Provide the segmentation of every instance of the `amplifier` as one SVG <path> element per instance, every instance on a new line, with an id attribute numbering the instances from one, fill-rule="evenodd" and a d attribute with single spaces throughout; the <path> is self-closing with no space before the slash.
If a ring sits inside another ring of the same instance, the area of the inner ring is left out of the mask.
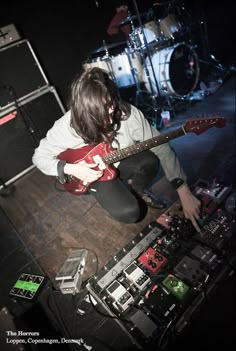
<path id="1" fill-rule="evenodd" d="M 53 123 L 65 113 L 65 110 L 55 88 L 53 87 L 47 87 L 46 89 L 37 91 L 38 93 L 12 107 L 0 112 L 0 137 L 1 141 L 0 158 L 1 165 L 0 176 L 1 180 L 7 185 L 15 181 L 33 168 L 32 161 L 34 150 L 38 145 L 39 140 L 45 136 L 48 129 L 52 127 Z"/>
<path id="2" fill-rule="evenodd" d="M 1 79 L 0 90 L 0 111 L 4 110 L 5 108 L 13 106 L 16 100 L 21 101 L 34 95 L 41 89 L 48 85 L 48 81 L 45 75 L 33 49 L 29 41 L 25 39 L 0 48 L 0 75 Z"/>

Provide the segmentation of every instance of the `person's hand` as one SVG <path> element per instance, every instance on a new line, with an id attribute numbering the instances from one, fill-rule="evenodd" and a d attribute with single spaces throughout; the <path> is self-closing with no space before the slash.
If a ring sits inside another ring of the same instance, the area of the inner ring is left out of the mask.
<path id="1" fill-rule="evenodd" d="M 71 175 L 79 179 L 85 184 L 93 182 L 97 180 L 103 175 L 103 171 L 102 170 L 98 170 L 92 169 L 98 165 L 95 163 L 91 164 L 84 162 L 86 161 L 82 161 L 80 162 L 75 164 L 71 164 L 67 163 L 64 168 L 64 173 L 70 175 Z"/>
<path id="2" fill-rule="evenodd" d="M 201 231 L 201 230 L 198 224 L 198 220 L 200 219 L 200 212 L 201 204 L 200 200 L 195 197 L 192 193 L 186 183 L 178 189 L 177 190 L 178 193 L 180 198 L 185 218 L 189 219 L 192 223 L 195 228 L 198 232 Z"/>

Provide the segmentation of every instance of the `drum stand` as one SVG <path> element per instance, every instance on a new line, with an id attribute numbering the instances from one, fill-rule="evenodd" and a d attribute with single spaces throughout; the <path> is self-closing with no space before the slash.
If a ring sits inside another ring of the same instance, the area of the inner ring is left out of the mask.
<path id="1" fill-rule="evenodd" d="M 145 54 L 144 50 L 141 45 L 140 55 L 143 61 L 144 68 L 148 82 L 150 86 L 151 92 L 151 98 L 152 104 L 147 106 L 152 108 L 153 114 L 151 120 L 151 125 L 157 128 L 161 128 L 163 123 L 161 116 L 161 113 L 164 109 L 164 100 L 165 98 L 169 109 L 173 110 L 168 97 L 166 96 L 162 97 L 160 93 L 160 88 L 157 81 L 154 69 L 151 58 L 151 53 L 147 41 L 143 28 L 143 26 L 138 8 L 136 0 L 133 0 L 134 7 L 139 25 L 144 41 L 144 46 L 146 49 L 147 56 L 149 60 L 152 72 L 155 85 L 156 86 L 157 94 L 155 94 L 152 83 L 149 70 L 145 61 Z M 136 101 L 137 102 L 139 95 L 144 92 L 140 89 L 140 84 L 137 84 Z"/>
<path id="2" fill-rule="evenodd" d="M 212 68 L 218 70 L 218 72 L 222 72 L 224 74 L 227 72 L 234 72 L 236 71 L 236 67 L 232 66 L 228 67 L 221 64 L 219 60 L 217 60 L 213 54 L 211 54 L 209 47 L 207 24 L 206 16 L 202 7 L 200 5 L 200 17 L 201 17 L 198 23 L 200 30 L 200 38 L 202 45 L 202 50 L 203 58 L 199 58 L 199 61 L 207 66 Z"/>

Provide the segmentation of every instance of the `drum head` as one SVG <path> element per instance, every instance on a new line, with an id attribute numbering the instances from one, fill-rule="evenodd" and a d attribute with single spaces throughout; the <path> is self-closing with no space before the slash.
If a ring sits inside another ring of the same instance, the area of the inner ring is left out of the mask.
<path id="1" fill-rule="evenodd" d="M 199 68 L 197 56 L 195 52 L 188 46 L 184 44 L 179 44 L 181 45 L 176 46 L 171 56 L 169 66 L 169 74 L 172 87 L 176 94 L 180 95 L 184 95 L 188 94 L 195 89 L 198 81 L 199 75 Z"/>
<path id="2" fill-rule="evenodd" d="M 150 82 L 145 73 L 144 80 L 147 90 L 158 95 L 172 95 L 181 96 L 189 94 L 196 88 L 199 77 L 199 68 L 198 57 L 191 47 L 185 44 L 178 44 L 158 51 L 152 55 L 151 60 L 152 66 L 148 57 L 145 61 L 150 77 Z"/>

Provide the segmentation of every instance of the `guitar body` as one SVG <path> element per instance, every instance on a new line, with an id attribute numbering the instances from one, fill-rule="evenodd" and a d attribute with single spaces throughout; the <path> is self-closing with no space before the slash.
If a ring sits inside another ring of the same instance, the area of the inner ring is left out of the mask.
<path id="1" fill-rule="evenodd" d="M 85 146 L 81 148 L 75 149 L 68 149 L 63 152 L 56 157 L 61 160 L 65 160 L 66 162 L 74 164 L 83 161 L 87 163 L 93 163 L 97 162 L 93 159 L 97 157 L 102 158 L 107 155 L 114 151 L 109 145 L 103 142 L 96 145 L 91 145 Z M 65 189 L 68 191 L 78 195 L 85 193 L 91 183 L 85 184 L 77 178 L 73 177 L 69 182 L 64 184 Z M 115 178 L 117 174 L 117 170 L 112 166 L 107 164 L 103 160 L 103 164 L 105 167 L 103 170 L 103 174 L 99 181 L 109 181 Z M 95 167 L 94 169 L 99 169 L 99 167 Z"/>

